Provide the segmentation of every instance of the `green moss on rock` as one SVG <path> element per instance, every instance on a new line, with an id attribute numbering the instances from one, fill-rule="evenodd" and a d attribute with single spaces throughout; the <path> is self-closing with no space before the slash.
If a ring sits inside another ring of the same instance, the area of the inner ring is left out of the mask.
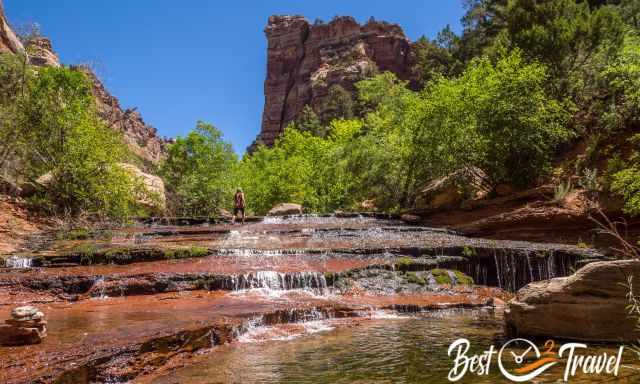
<path id="1" fill-rule="evenodd" d="M 418 275 L 414 272 L 409 272 L 406 274 L 406 278 L 409 283 L 412 283 L 424 286 L 428 283 L 427 282 L 423 277 Z"/>

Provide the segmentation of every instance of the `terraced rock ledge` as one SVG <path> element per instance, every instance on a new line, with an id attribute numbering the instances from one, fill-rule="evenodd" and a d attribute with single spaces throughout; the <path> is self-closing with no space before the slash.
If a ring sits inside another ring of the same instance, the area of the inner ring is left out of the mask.
<path id="1" fill-rule="evenodd" d="M 105 231 L 79 231 L 53 235 L 30 250 L 3 256 L 4 265 L 0 270 L 0 315 L 5 317 L 14 305 L 36 304 L 48 319 L 48 336 L 41 344 L 22 347 L 0 348 L 0 359 L 3 363 L 0 381 L 10 383 L 72 383 L 144 381 L 172 367 L 188 365 L 194 356 L 216 350 L 220 345 L 237 343 L 258 332 L 265 339 L 303 334 L 314 328 L 350 326 L 372 318 L 458 308 L 498 308 L 518 289 L 530 282 L 568 275 L 574 268 L 606 257 L 591 249 L 565 245 L 491 240 L 465 237 L 444 229 L 410 226 L 395 220 L 364 215 L 302 216 L 272 218 L 241 225 L 203 223 L 193 226 L 152 224 Z"/>

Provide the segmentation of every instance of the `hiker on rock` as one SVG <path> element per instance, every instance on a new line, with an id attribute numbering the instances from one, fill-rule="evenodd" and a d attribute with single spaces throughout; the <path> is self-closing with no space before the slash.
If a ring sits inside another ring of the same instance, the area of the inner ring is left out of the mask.
<path id="1" fill-rule="evenodd" d="M 240 188 L 238 188 L 234 196 L 234 209 L 232 221 L 232 224 L 235 224 L 236 219 L 237 215 L 241 212 L 242 224 L 244 224 L 245 218 L 245 198 L 244 194 Z"/>

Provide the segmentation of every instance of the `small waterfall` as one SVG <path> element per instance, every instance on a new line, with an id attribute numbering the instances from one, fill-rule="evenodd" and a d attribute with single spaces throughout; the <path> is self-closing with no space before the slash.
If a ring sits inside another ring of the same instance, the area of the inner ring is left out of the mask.
<path id="1" fill-rule="evenodd" d="M 108 295 L 106 294 L 105 281 L 103 276 L 99 276 L 95 281 L 93 286 L 91 289 L 90 293 L 92 297 L 99 299 L 107 299 Z"/>
<path id="2" fill-rule="evenodd" d="M 7 268 L 22 269 L 31 268 L 32 264 L 32 259 L 33 258 L 16 256 L 15 255 L 10 257 L 5 260 L 5 265 Z"/>
<path id="3" fill-rule="evenodd" d="M 275 216 L 265 216 L 262 222 L 264 224 L 333 224 L 339 225 L 353 223 L 373 222 L 378 219 L 374 217 L 368 217 L 361 214 L 345 215 L 336 216 L 335 214 L 327 214 L 323 215 L 313 214 L 303 214 L 301 215 Z"/>
<path id="4" fill-rule="evenodd" d="M 367 318 L 374 319 L 396 319 L 401 317 L 397 311 L 382 309 L 377 309 L 372 306 L 368 306 L 367 310 L 360 311 L 356 311 L 357 317 Z"/>
<path id="5" fill-rule="evenodd" d="M 331 330 L 334 328 L 331 324 L 331 320 L 336 319 L 336 315 L 333 311 L 321 310 L 316 308 L 300 309 L 281 310 L 245 321 L 242 325 L 233 331 L 233 337 L 241 343 L 254 342 L 258 342 L 270 340 L 289 340 L 305 334 L 309 334 Z M 296 327 L 282 327 L 286 324 L 292 324 Z"/>
<path id="6" fill-rule="evenodd" d="M 275 291 L 299 289 L 317 291 L 323 294 L 327 289 L 327 283 L 324 274 L 316 272 L 306 272 L 282 273 L 274 271 L 258 271 L 232 277 L 233 290 L 237 291 L 262 288 Z"/>
<path id="7" fill-rule="evenodd" d="M 495 249 L 493 253 L 496 267 L 496 272 L 498 287 L 501 288 L 502 288 L 501 280 L 500 277 L 501 273 L 501 269 L 499 264 L 497 255 Z"/>
<path id="8" fill-rule="evenodd" d="M 514 292 L 531 282 L 551 279 L 557 277 L 570 275 L 577 265 L 579 258 L 576 254 L 562 252 L 538 251 L 523 249 L 495 249 L 489 253 L 479 254 L 462 261 L 456 260 L 439 263 L 442 268 L 456 269 L 472 277 L 476 284 L 494 286 Z"/>
<path id="9" fill-rule="evenodd" d="M 534 281 L 533 273 L 533 269 L 531 265 L 531 261 L 529 252 L 526 252 L 525 256 L 527 261 L 527 265 L 529 270 L 530 277 L 530 281 Z"/>
<path id="10" fill-rule="evenodd" d="M 279 257 L 289 255 L 297 255 L 302 254 L 302 251 L 294 249 L 286 250 L 279 249 L 275 250 L 265 250 L 246 248 L 222 248 L 224 249 L 219 249 L 216 253 L 221 256 L 244 257 Z"/>
<path id="11" fill-rule="evenodd" d="M 320 222 L 328 217 L 333 218 L 333 215 L 329 216 L 324 216 L 313 214 L 303 214 L 301 215 L 272 216 L 265 216 L 262 223 L 267 224 L 285 224 L 308 223 L 316 223 Z"/>

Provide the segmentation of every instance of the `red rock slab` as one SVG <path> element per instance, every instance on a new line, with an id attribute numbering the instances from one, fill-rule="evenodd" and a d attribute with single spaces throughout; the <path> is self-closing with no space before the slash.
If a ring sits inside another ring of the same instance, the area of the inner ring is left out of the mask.
<path id="1" fill-rule="evenodd" d="M 29 346 L 0 348 L 0 383 L 27 383 L 39 377 L 49 377 L 46 381 L 66 370 L 100 357 L 107 359 L 140 350 L 142 345 L 187 331 L 209 326 L 218 327 L 239 326 L 243 320 L 265 315 L 272 318 L 277 311 L 289 313 L 293 309 L 324 309 L 338 311 L 347 316 L 352 312 L 403 305 L 410 305 L 427 308 L 443 307 L 447 304 L 457 306 L 461 304 L 480 305 L 486 302 L 466 294 L 440 295 L 384 296 L 317 297 L 301 292 L 286 292 L 279 296 L 262 295 L 254 291 L 248 295 L 196 291 L 185 293 L 88 300 L 73 304 L 53 303 L 38 306 L 44 312 L 48 323 L 48 336 L 41 344 Z M 0 308 L 0 318 L 9 318 L 10 308 Z"/>
<path id="2" fill-rule="evenodd" d="M 119 265 L 114 264 L 53 268 L 36 268 L 29 270 L 0 270 L 0 281 L 4 280 L 43 276 L 96 276 L 117 275 L 121 276 L 160 273 L 205 273 L 238 274 L 260 271 L 274 271 L 284 273 L 311 271 L 318 272 L 340 272 L 372 265 L 386 264 L 386 260 L 378 259 L 363 259 L 339 257 L 334 257 L 323 259 L 323 255 L 305 254 L 270 256 L 261 257 L 257 256 L 246 257 L 240 256 L 213 256 L 175 260 L 167 260 Z"/>
<path id="3" fill-rule="evenodd" d="M 175 334 L 183 330 L 229 322 L 239 324 L 241 320 L 269 312 L 285 309 L 292 303 L 288 300 L 276 300 L 268 298 L 244 298 L 240 296 L 206 292 L 192 292 L 190 293 L 89 300 L 72 304 L 53 303 L 38 306 L 44 312 L 48 323 L 48 336 L 41 344 L 29 346 L 0 348 L 0 382 L 7 383 L 29 382 L 33 378 L 49 374 L 56 370 L 67 368 L 74 362 L 124 349 L 128 346 Z M 304 303 L 295 303 L 295 307 L 311 307 L 319 303 L 307 298 Z M 10 308 L 0 308 L 0 318 L 9 318 Z"/>

